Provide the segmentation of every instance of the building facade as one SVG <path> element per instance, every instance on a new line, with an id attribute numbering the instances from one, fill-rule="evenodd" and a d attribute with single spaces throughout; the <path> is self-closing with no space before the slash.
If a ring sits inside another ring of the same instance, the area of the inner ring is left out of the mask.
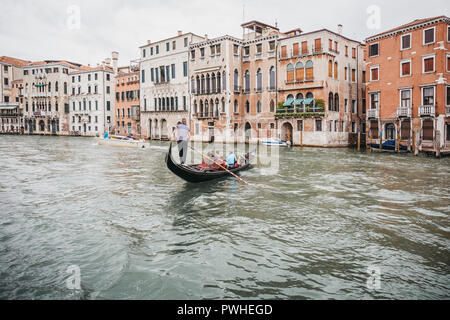
<path id="1" fill-rule="evenodd" d="M 29 134 L 62 135 L 68 135 L 70 130 L 69 106 L 70 84 L 70 77 L 69 73 L 80 70 L 82 66 L 73 62 L 46 60 L 48 61 L 34 62 L 23 67 L 24 111 L 24 131 Z"/>
<path id="2" fill-rule="evenodd" d="M 252 21 L 241 25 L 243 29 L 243 39 L 238 39 L 230 36 L 226 36 L 210 39 L 191 45 L 190 52 L 190 75 L 192 98 L 191 107 L 193 130 L 193 141 L 249 142 L 257 142 L 261 139 L 273 136 L 275 132 L 275 121 L 273 116 L 277 99 L 276 84 L 276 52 L 277 42 L 280 35 L 278 28 L 256 21 Z"/>
<path id="3" fill-rule="evenodd" d="M 450 20 L 446 15 L 424 19 L 416 20 L 388 31 L 367 38 L 366 69 L 368 78 L 367 89 L 367 100 L 369 104 L 367 114 L 368 141 L 371 139 L 396 140 L 404 144 L 417 143 L 419 150 L 436 152 L 437 148 L 450 150 L 450 84 L 449 80 L 450 64 Z"/>
<path id="4" fill-rule="evenodd" d="M 111 60 L 108 58 L 100 65 L 96 67 L 84 67 L 80 70 L 76 70 L 69 73 L 71 94 L 69 100 L 69 122 L 70 134 L 86 136 L 99 136 L 106 132 L 111 132 L 115 130 L 114 124 L 115 116 L 114 96 L 115 84 L 115 71 L 117 72 L 118 53 L 113 51 L 113 63 L 111 67 Z"/>
<path id="5" fill-rule="evenodd" d="M 356 144 L 358 131 L 364 132 L 365 128 L 361 124 L 361 117 L 365 108 L 364 100 L 365 96 L 364 88 L 362 84 L 365 72 L 364 63 L 363 45 L 357 41 L 342 36 L 342 26 L 338 26 L 338 33 L 325 29 L 307 33 L 302 33 L 295 30 L 279 41 L 278 62 L 278 92 L 279 98 L 275 115 L 277 126 L 280 130 L 282 139 L 289 140 L 295 145 L 328 147 L 347 146 Z"/>
<path id="6" fill-rule="evenodd" d="M 115 79 L 115 129 L 114 133 L 118 135 L 130 135 L 136 138 L 141 138 L 140 115 L 140 89 L 139 68 L 134 68 L 130 66 L 128 67 L 123 67 L 119 68 L 118 73 Z"/>
<path id="7" fill-rule="evenodd" d="M 140 93 L 141 128 L 143 137 L 149 139 L 167 140 L 172 138 L 172 132 L 175 127 L 177 122 L 184 118 L 189 118 L 189 78 L 188 53 L 190 44 L 203 40 L 203 38 L 192 33 L 188 33 L 184 34 L 179 30 L 177 36 L 153 43 L 149 41 L 146 45 L 140 47 L 141 54 L 140 65 Z"/>
<path id="8" fill-rule="evenodd" d="M 2 56 L 0 58 L 0 133 L 22 133 L 24 129 L 23 116 L 23 72 L 22 67 L 30 63 L 30 61 L 26 61 L 10 57 Z"/>

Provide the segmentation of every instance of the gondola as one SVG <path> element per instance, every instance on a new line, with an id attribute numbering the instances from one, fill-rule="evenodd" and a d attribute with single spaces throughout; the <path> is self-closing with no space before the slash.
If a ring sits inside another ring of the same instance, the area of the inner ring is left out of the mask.
<path id="1" fill-rule="evenodd" d="M 166 163 L 169 170 L 179 177 L 186 181 L 194 183 L 198 183 L 231 176 L 227 171 L 217 171 L 209 170 L 197 169 L 197 165 L 182 165 L 175 163 L 172 157 L 172 144 L 171 142 L 168 152 L 166 156 Z M 250 168 L 251 164 L 249 162 L 239 167 L 228 170 L 236 174 L 239 171 L 245 170 Z M 248 157 L 245 158 L 248 159 Z"/>

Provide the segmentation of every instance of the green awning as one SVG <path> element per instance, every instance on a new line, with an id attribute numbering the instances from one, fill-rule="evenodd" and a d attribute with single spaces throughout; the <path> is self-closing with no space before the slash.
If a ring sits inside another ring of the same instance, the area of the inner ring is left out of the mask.
<path id="1" fill-rule="evenodd" d="M 294 98 L 289 98 L 283 105 L 284 107 L 288 107 L 292 105 L 292 103 L 294 100 Z"/>
<path id="2" fill-rule="evenodd" d="M 307 98 L 309 99 L 305 99 L 304 102 L 305 105 L 309 105 L 310 103 L 314 101 L 314 99 L 312 98 Z"/>
<path id="3" fill-rule="evenodd" d="M 294 101 L 294 105 L 296 106 L 301 105 L 301 103 L 305 100 L 303 99 L 298 99 Z"/>

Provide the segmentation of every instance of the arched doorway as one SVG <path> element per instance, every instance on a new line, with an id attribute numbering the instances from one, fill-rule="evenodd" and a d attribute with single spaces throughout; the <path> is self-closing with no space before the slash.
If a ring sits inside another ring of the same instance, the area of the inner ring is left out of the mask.
<path id="1" fill-rule="evenodd" d="M 30 119 L 28 123 L 28 125 L 29 133 L 32 134 L 33 132 L 33 121 Z"/>
<path id="2" fill-rule="evenodd" d="M 286 141 L 290 141 L 292 145 L 293 139 L 293 129 L 292 125 L 288 122 L 285 122 L 282 126 L 281 135 L 282 133 L 281 139 Z"/>
<path id="3" fill-rule="evenodd" d="M 385 136 L 387 140 L 394 140 L 395 138 L 395 125 L 392 123 L 387 123 L 385 126 Z"/>
<path id="4" fill-rule="evenodd" d="M 39 130 L 42 132 L 46 131 L 45 130 L 45 122 L 42 120 L 40 120 L 39 123 Z"/>
<path id="5" fill-rule="evenodd" d="M 161 140 L 167 140 L 168 138 L 168 133 L 167 122 L 164 118 L 161 122 Z"/>
<path id="6" fill-rule="evenodd" d="M 56 133 L 56 121 L 54 120 L 52 120 L 51 125 L 52 134 L 55 135 Z"/>
<path id="7" fill-rule="evenodd" d="M 158 125 L 158 119 L 155 119 L 154 122 L 154 137 L 155 139 L 159 139 L 160 135 L 159 137 L 159 131 L 160 133 Z"/>
<path id="8" fill-rule="evenodd" d="M 245 127 L 245 143 L 249 143 L 251 136 L 251 126 L 249 122 L 246 122 Z"/>
<path id="9" fill-rule="evenodd" d="M 148 128 L 149 128 L 148 135 L 148 139 L 150 139 L 151 141 L 152 137 L 152 121 L 153 120 L 149 119 Z"/>

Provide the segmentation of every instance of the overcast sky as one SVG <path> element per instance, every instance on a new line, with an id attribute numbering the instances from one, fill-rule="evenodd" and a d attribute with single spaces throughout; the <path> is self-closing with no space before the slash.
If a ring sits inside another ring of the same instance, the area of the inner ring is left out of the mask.
<path id="1" fill-rule="evenodd" d="M 109 57 L 114 50 L 119 52 L 119 65 L 128 65 L 129 61 L 139 57 L 138 47 L 146 43 L 147 39 L 156 41 L 175 36 L 178 30 L 185 32 L 193 32 L 199 35 L 207 34 L 210 38 L 226 34 L 239 37 L 243 34 L 240 25 L 243 21 L 255 20 L 274 25 L 276 21 L 281 32 L 300 27 L 304 32 L 325 28 L 336 31 L 339 23 L 343 24 L 343 35 L 361 41 L 366 37 L 419 18 L 443 15 L 449 16 L 449 0 L 406 1 L 386 0 L 373 1 L 359 0 L 339 1 L 335 0 L 305 1 L 299 0 L 277 1 L 255 0 L 99 0 L 0 0 L 0 54 L 29 60 L 60 59 L 94 65 Z M 380 10 L 378 29 L 376 16 L 366 13 L 369 7 L 376 5 Z"/>

